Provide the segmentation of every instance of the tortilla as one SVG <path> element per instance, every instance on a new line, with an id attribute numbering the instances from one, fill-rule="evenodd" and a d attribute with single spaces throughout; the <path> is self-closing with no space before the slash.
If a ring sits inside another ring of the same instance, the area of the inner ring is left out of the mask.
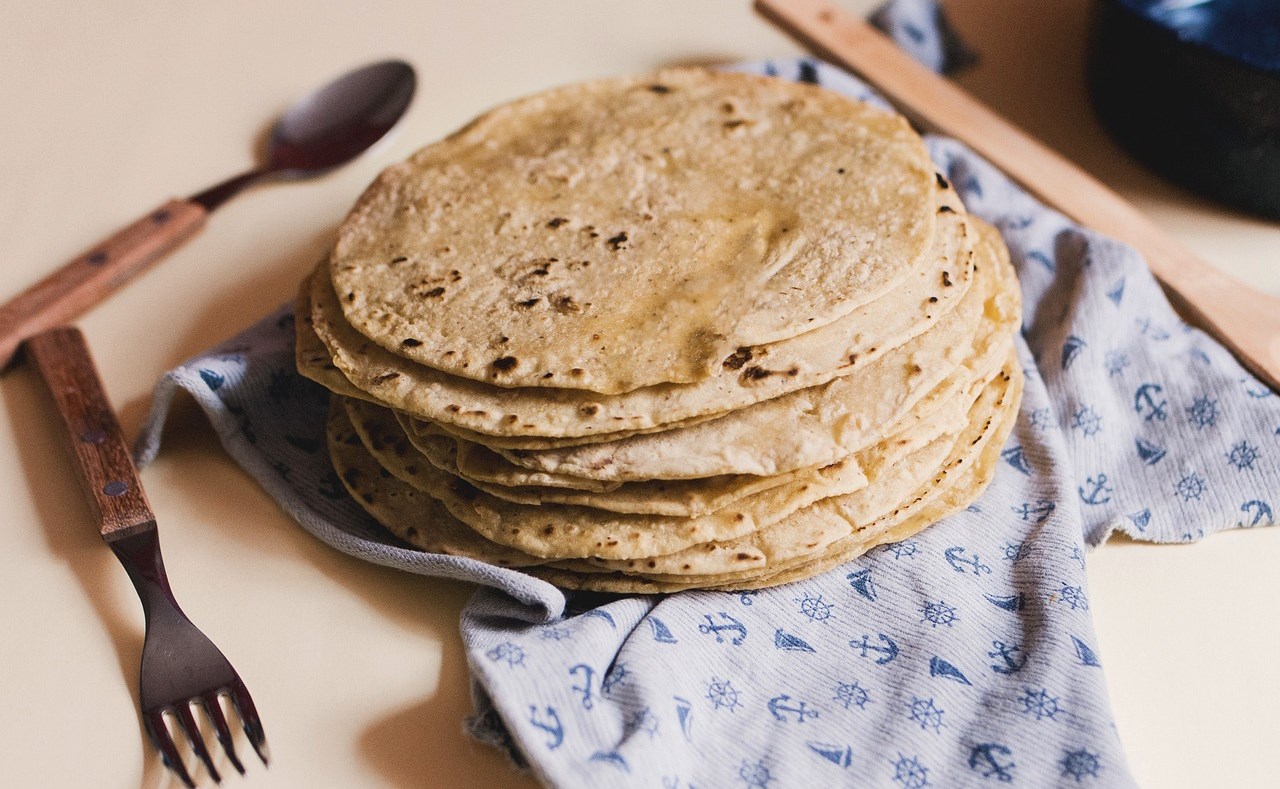
<path id="1" fill-rule="evenodd" d="M 990 481 L 1001 448 L 1015 420 L 1022 389 L 1022 374 L 1013 359 L 1006 374 L 999 378 L 1005 389 L 994 400 L 994 412 L 973 424 L 953 445 L 950 456 L 932 478 L 892 512 L 877 514 L 893 496 L 885 495 L 879 503 L 857 502 L 857 494 L 824 501 L 754 535 L 732 560 L 760 565 L 744 571 L 679 574 L 629 574 L 610 572 L 584 562 L 561 562 L 536 568 L 543 560 L 487 542 L 471 532 L 445 509 L 422 506 L 428 497 L 413 497 L 411 488 L 382 469 L 363 448 L 337 401 L 330 414 L 330 448 L 338 473 L 362 507 L 399 536 L 432 552 L 471 556 L 505 566 L 516 566 L 561 586 L 602 591 L 642 593 L 668 592 L 686 588 L 755 588 L 814 575 L 886 541 L 902 539 L 975 500 Z M 722 546 L 700 547 L 712 558 L 687 563 L 690 570 L 718 568 L 727 552 Z M 656 557 L 654 567 L 672 563 L 664 557 Z M 814 509 L 822 509 L 824 517 L 815 517 Z"/>
<path id="2" fill-rule="evenodd" d="M 428 551 L 515 568 L 568 588 L 635 593 L 757 588 L 809 577 L 887 541 L 906 538 L 978 497 L 990 481 L 1019 406 L 1024 381 L 1012 341 L 1020 320 L 1020 291 L 999 233 L 966 212 L 945 178 L 935 175 L 921 142 L 902 119 L 808 86 L 745 75 L 676 69 L 561 88 L 504 105 L 380 175 L 344 221 L 332 250 L 301 286 L 295 314 L 297 368 L 333 392 L 326 430 L 334 469 L 356 502 L 400 540 Z"/>
<path id="3" fill-rule="evenodd" d="M 343 399 L 348 414 L 372 454 L 396 476 L 427 491 L 426 482 L 421 479 L 423 461 L 495 497 L 521 505 L 568 504 L 621 513 L 697 517 L 726 507 L 756 493 L 817 475 L 818 468 L 803 468 L 772 477 L 733 475 L 678 481 L 653 480 L 624 483 L 607 483 L 535 473 L 514 466 L 498 467 L 504 461 L 494 453 L 488 453 L 493 466 L 477 468 L 475 463 L 465 464 L 461 446 L 442 436 L 418 436 L 403 430 L 389 410 L 357 400 Z M 941 434 L 958 432 L 966 423 L 969 409 L 985 383 L 985 379 L 970 386 L 970 393 L 950 399 L 927 414 L 912 414 L 897 425 L 876 453 L 870 453 L 858 462 L 872 464 L 891 461 L 924 445 Z M 600 489 L 590 488 L 592 484 L 608 486 Z"/>
<path id="4" fill-rule="evenodd" d="M 738 500 L 724 508 L 695 517 L 615 513 L 582 506 L 547 504 L 536 506 L 518 505 L 491 495 L 429 464 L 419 465 L 412 481 L 435 499 L 440 500 L 455 517 L 488 539 L 531 555 L 557 559 L 587 557 L 628 558 L 668 554 L 705 541 L 731 539 L 780 520 L 795 511 L 827 496 L 853 491 L 865 485 L 867 481 L 856 461 L 851 458 L 780 486 L 776 486 Z"/>
<path id="5" fill-rule="evenodd" d="M 773 345 L 742 347 L 725 357 L 712 376 L 692 385 L 659 384 L 612 397 L 571 389 L 506 389 L 451 375 L 409 361 L 382 348 L 349 326 L 321 265 L 314 276 L 311 294 L 313 329 L 331 353 L 331 362 L 358 388 L 393 408 L 434 421 L 489 435 L 568 437 L 647 430 L 706 415 L 721 414 L 853 373 L 949 317 L 969 292 L 973 268 L 973 236 L 967 216 L 953 210 L 938 216 L 939 231 L 928 277 L 906 283 L 899 292 L 861 307 L 834 323 Z M 942 200 L 954 200 L 954 192 L 942 192 Z"/>
<path id="6" fill-rule="evenodd" d="M 664 383 L 694 383 L 710 377 L 736 348 L 778 342 L 830 324 L 894 289 L 926 255 L 934 232 L 934 171 L 922 142 L 902 117 L 807 84 L 699 68 L 682 68 L 563 87 L 503 105 L 381 174 L 362 196 L 338 231 L 331 272 L 348 323 L 391 353 L 453 376 L 504 386 L 571 388 L 613 395 Z"/>
<path id="7" fill-rule="evenodd" d="M 944 469 L 897 509 L 874 522 L 832 541 L 806 539 L 808 533 L 794 534 L 790 544 L 800 546 L 802 553 L 761 569 L 699 576 L 649 576 L 617 572 L 583 571 L 581 563 L 559 563 L 530 568 L 526 572 L 563 588 L 630 594 L 663 594 L 692 589 L 731 591 L 765 588 L 812 577 L 848 562 L 879 545 L 906 539 L 977 500 L 994 475 L 1000 452 L 1017 417 L 1023 381 L 1020 369 L 1015 366 L 1011 375 L 1011 391 L 1003 411 L 978 454 Z M 786 534 L 780 527 L 775 527 L 771 535 Z"/>
<path id="8" fill-rule="evenodd" d="M 485 540 L 451 516 L 439 502 L 390 476 L 365 449 L 347 417 L 346 412 L 336 401 L 331 402 L 326 430 L 328 447 L 335 471 L 354 500 L 395 536 L 427 552 L 470 557 L 505 567 L 525 567 L 546 561 Z"/>

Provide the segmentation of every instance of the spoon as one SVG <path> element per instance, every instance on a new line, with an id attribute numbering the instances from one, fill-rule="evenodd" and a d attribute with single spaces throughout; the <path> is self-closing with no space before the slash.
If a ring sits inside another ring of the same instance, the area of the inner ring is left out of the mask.
<path id="1" fill-rule="evenodd" d="M 245 188 L 269 180 L 296 180 L 320 175 L 352 160 L 385 136 L 403 115 L 414 94 L 417 79 L 411 66 L 403 61 L 389 60 L 361 67 L 345 74 L 289 108 L 272 129 L 263 164 L 188 198 L 173 198 L 69 262 L 0 307 L 0 371 L 8 367 L 23 340 L 45 330 L 70 321 L 110 295 L 196 234 L 204 225 L 209 213 Z"/>

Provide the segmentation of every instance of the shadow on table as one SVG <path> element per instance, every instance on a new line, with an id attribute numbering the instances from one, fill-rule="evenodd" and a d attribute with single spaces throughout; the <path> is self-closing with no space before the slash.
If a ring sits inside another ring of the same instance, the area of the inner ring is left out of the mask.
<path id="1" fill-rule="evenodd" d="M 422 579 L 422 600 L 431 600 L 431 605 L 420 605 L 422 617 L 405 617 L 403 606 L 396 610 L 406 625 L 434 631 L 441 643 L 441 664 L 435 693 L 389 714 L 362 732 L 359 741 L 360 753 L 391 785 L 407 789 L 425 786 L 533 787 L 537 785 L 533 778 L 520 772 L 496 749 L 473 740 L 463 729 L 463 717 L 470 713 L 469 680 L 463 647 L 457 635 L 458 612 L 474 589 L 470 586 L 436 579 Z"/>
<path id="2" fill-rule="evenodd" d="M 135 704 L 134 711 L 141 754 L 145 754 L 142 767 L 142 787 L 158 787 L 168 778 L 144 731 L 136 705 L 143 638 L 143 618 L 140 604 L 128 593 L 128 603 L 121 605 L 119 596 L 108 592 L 119 587 L 128 588 L 127 577 L 115 556 L 104 543 L 81 493 L 59 416 L 35 372 L 21 365 L 9 374 L 3 399 L 10 424 L 24 426 L 21 440 L 15 442 L 26 487 L 30 492 L 39 523 L 22 526 L 43 529 L 48 550 L 65 564 L 75 578 L 113 647 L 120 669 L 120 676 Z M 116 713 L 101 713 L 114 720 Z"/>

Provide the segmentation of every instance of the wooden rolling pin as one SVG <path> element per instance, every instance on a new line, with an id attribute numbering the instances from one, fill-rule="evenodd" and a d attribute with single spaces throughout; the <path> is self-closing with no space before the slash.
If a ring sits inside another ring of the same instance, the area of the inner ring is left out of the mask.
<path id="1" fill-rule="evenodd" d="M 756 10 L 818 56 L 858 74 L 897 107 L 916 127 L 954 137 L 976 151 L 1041 200 L 1082 225 L 1129 244 L 1140 252 L 1186 319 L 1207 331 L 1237 356 L 1241 363 L 1273 389 L 1280 389 L 1280 299 L 1254 290 L 1232 279 L 1187 249 L 1111 189 L 1062 156 L 1010 123 L 949 81 L 918 63 L 872 26 L 827 0 L 755 0 Z"/>

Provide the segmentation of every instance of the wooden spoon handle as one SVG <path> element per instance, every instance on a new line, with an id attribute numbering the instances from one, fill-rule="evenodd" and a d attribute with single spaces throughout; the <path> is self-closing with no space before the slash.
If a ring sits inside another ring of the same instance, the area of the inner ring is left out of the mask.
<path id="1" fill-rule="evenodd" d="M 1079 223 L 1131 245 L 1143 254 L 1153 273 L 1160 279 L 1186 317 L 1227 345 L 1251 371 L 1273 388 L 1280 388 L 1280 300 L 1261 294 L 1233 280 L 1180 244 L 1128 202 L 1073 163 L 1024 132 L 950 82 L 915 61 L 881 33 L 828 0 L 755 0 L 756 10 L 817 55 L 857 73 L 889 99 L 909 119 L 920 128 L 940 132 L 959 139 L 1002 170 L 1031 193 Z"/>
<path id="2" fill-rule="evenodd" d="M 172 251 L 203 227 L 209 211 L 191 200 L 173 199 L 122 229 L 16 296 L 0 308 L 0 370 L 7 368 L 22 341 L 42 331 L 72 320 L 111 294 Z"/>
<path id="3" fill-rule="evenodd" d="M 98 375 L 82 332 L 74 327 L 59 327 L 34 336 L 25 342 L 26 353 L 37 369 L 60 414 L 77 467 L 78 475 L 85 496 L 99 522 L 102 536 L 109 542 L 135 534 L 153 526 L 155 521 L 127 444 Z"/>

